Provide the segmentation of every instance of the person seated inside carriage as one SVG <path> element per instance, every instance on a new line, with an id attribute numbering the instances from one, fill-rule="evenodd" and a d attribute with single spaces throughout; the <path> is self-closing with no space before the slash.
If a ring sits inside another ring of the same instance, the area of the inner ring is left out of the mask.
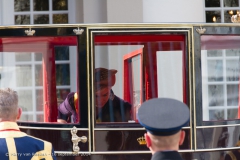
<path id="1" fill-rule="evenodd" d="M 128 120 L 131 120 L 131 104 L 127 102 L 115 95 L 112 89 L 112 88 L 115 84 L 116 80 L 116 76 L 117 70 L 113 69 L 100 68 L 96 68 L 95 71 L 95 105 L 96 121 L 99 122 L 128 122 Z M 65 100 L 58 106 L 58 114 L 57 121 L 61 123 L 79 123 L 78 108 L 76 104 L 78 103 L 77 99 L 78 95 L 74 92 L 70 92 L 67 96 Z"/>

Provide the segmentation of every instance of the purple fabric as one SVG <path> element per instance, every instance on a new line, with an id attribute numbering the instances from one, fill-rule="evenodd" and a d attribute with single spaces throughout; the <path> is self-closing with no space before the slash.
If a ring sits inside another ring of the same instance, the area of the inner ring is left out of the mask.
<path id="1" fill-rule="evenodd" d="M 74 102 L 74 96 L 75 92 L 70 92 L 67 96 L 65 100 L 58 106 L 58 110 L 64 115 L 66 115 L 71 116 L 72 114 L 73 122 L 76 123 L 78 122 L 78 116 L 75 109 Z M 72 107 L 71 105 L 72 103 Z"/>
<path id="2" fill-rule="evenodd" d="M 64 101 L 65 102 L 63 102 L 59 105 L 58 109 L 62 114 L 67 115 L 71 115 L 75 112 L 76 113 L 74 109 L 72 107 L 69 102 L 70 99 L 73 99 L 74 101 L 74 96 L 75 92 L 70 92 L 72 93 L 69 93 Z M 74 102 L 73 103 L 74 105 Z"/>

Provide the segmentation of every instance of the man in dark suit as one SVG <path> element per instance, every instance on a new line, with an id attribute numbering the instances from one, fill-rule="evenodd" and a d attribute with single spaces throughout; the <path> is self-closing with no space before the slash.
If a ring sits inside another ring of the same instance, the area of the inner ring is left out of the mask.
<path id="1" fill-rule="evenodd" d="M 138 111 L 138 117 L 139 123 L 148 131 L 145 134 L 145 138 L 147 146 L 152 153 L 152 160 L 183 160 L 179 153 L 178 154 L 179 146 L 183 143 L 185 136 L 185 132 L 181 129 L 189 123 L 190 115 L 188 106 L 181 102 L 177 100 L 168 98 L 154 98 L 143 103 Z"/>

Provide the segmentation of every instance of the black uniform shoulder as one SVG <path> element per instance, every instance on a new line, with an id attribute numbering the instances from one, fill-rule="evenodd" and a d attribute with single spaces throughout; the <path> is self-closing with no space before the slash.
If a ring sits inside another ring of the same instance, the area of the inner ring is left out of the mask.
<path id="1" fill-rule="evenodd" d="M 160 159 L 165 160 L 184 160 L 181 156 L 177 151 L 162 151 L 160 152 L 161 151 L 154 153 L 151 160 L 162 160 Z"/>

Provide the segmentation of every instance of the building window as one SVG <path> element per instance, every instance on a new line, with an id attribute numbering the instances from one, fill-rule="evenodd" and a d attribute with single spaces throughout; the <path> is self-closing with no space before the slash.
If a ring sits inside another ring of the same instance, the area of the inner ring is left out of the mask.
<path id="1" fill-rule="evenodd" d="M 15 25 L 36 24 L 54 24 L 63 23 L 67 24 L 68 22 L 68 0 L 14 0 L 14 15 Z"/>
<path id="2" fill-rule="evenodd" d="M 231 20 L 231 16 L 235 14 L 239 11 L 239 0 L 205 0 L 205 16 L 206 20 L 204 20 L 208 23 L 232 23 Z"/>

